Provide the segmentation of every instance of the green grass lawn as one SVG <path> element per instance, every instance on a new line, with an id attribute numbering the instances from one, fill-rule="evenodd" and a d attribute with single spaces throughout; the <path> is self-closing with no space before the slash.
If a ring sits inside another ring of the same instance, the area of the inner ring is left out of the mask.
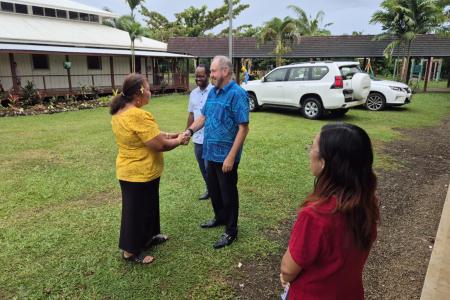
<path id="1" fill-rule="evenodd" d="M 122 261 L 117 248 L 121 205 L 119 188 L 114 169 L 116 148 L 111 131 L 108 109 L 99 109 L 28 117 L 0 118 L 0 243 L 0 298 L 16 297 L 20 299 L 65 298 L 106 299 L 233 299 L 230 278 L 239 274 L 238 263 L 280 252 L 285 246 L 263 234 L 269 230 L 275 233 L 282 220 L 295 218 L 296 208 L 311 188 L 313 180 L 309 173 L 308 153 L 305 149 L 322 125 L 329 121 L 310 121 L 291 111 L 264 111 L 251 114 L 250 134 L 247 139 L 239 173 L 240 207 L 239 240 L 230 247 L 217 251 L 211 248 L 223 229 L 200 229 L 199 224 L 213 216 L 210 201 L 198 201 L 196 197 L 203 192 L 203 183 L 194 158 L 192 145 L 181 147 L 165 154 L 165 169 L 161 182 L 161 219 L 163 232 L 170 235 L 170 241 L 152 251 L 157 260 L 150 266 L 131 265 Z M 379 169 L 402 163 L 379 153 L 384 142 L 401 137 L 394 129 L 437 125 L 441 118 L 450 114 L 450 94 L 417 94 L 413 99 L 413 103 L 403 108 L 377 112 L 371 112 L 360 109 L 351 110 L 343 120 L 362 126 L 369 132 L 377 149 L 376 164 Z M 186 124 L 187 96 L 176 95 L 155 98 L 146 108 L 154 114 L 162 130 L 171 131 L 182 130 Z"/>

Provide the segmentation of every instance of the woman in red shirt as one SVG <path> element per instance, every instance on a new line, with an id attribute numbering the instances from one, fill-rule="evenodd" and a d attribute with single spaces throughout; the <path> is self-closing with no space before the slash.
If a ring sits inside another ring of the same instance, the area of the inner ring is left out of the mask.
<path id="1" fill-rule="evenodd" d="M 376 237 L 376 228 L 379 218 L 379 209 L 378 200 L 375 194 L 377 180 L 372 168 L 373 154 L 370 138 L 364 130 L 354 125 L 343 123 L 337 123 L 324 126 L 314 140 L 310 153 L 310 165 L 312 174 L 316 177 L 313 191 L 304 202 L 292 230 L 288 248 L 282 258 L 280 280 L 284 287 L 289 286 L 288 299 L 347 299 L 364 299 L 364 291 L 362 281 L 362 272 L 371 247 Z"/>

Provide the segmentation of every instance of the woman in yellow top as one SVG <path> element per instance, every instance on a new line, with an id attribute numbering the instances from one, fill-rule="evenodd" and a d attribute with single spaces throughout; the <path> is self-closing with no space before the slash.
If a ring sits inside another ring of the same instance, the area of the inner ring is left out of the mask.
<path id="1" fill-rule="evenodd" d="M 122 196 L 122 213 L 119 244 L 119 248 L 123 250 L 122 257 L 127 260 L 145 264 L 151 263 L 155 258 L 142 252 L 150 246 L 161 243 L 167 240 L 167 236 L 161 235 L 160 230 L 159 201 L 159 189 L 160 177 L 163 171 L 163 156 L 162 152 L 171 150 L 186 142 L 182 134 L 161 132 L 155 120 L 150 112 L 144 111 L 141 107 L 149 103 L 151 94 L 149 85 L 145 77 L 139 74 L 130 74 L 123 83 L 122 93 L 113 98 L 110 108 L 112 128 L 119 150 L 116 162 L 116 174 L 121 186 Z"/>

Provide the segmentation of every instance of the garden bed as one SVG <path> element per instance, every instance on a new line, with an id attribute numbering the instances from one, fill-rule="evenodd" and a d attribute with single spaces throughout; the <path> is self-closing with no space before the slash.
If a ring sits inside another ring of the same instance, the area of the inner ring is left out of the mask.
<path id="1" fill-rule="evenodd" d="M 109 97 L 105 97 L 94 100 L 74 101 L 42 104 L 37 104 L 33 106 L 23 107 L 18 107 L 14 106 L 4 107 L 0 108 L 0 117 L 5 117 L 24 116 L 44 114 L 51 114 L 72 111 L 76 111 L 86 109 L 91 109 L 99 107 L 105 107 L 109 105 Z"/>

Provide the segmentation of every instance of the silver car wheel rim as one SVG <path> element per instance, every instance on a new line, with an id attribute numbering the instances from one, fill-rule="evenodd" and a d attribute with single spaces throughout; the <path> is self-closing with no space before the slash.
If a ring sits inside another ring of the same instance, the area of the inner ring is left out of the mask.
<path id="1" fill-rule="evenodd" d="M 317 115 L 319 109 L 317 104 L 313 102 L 307 102 L 305 106 L 305 112 L 309 117 L 313 117 Z"/>
<path id="2" fill-rule="evenodd" d="M 383 100 L 381 96 L 377 95 L 371 95 L 373 96 L 369 96 L 367 100 L 367 106 L 369 109 L 370 110 L 377 110 L 381 109 L 381 108 L 383 104 Z"/>
<path id="3" fill-rule="evenodd" d="M 255 106 L 255 102 L 253 98 L 249 97 L 249 106 L 250 110 L 254 110 Z"/>

